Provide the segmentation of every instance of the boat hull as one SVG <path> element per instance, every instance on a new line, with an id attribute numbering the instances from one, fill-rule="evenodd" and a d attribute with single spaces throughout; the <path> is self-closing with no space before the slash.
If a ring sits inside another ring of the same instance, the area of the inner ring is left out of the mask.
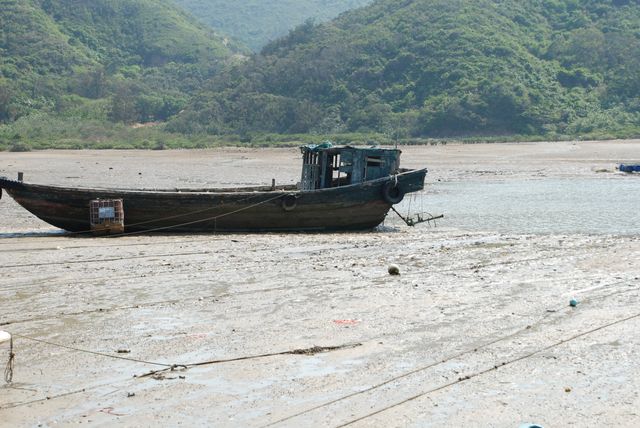
<path id="1" fill-rule="evenodd" d="M 301 191 L 294 189 L 266 190 L 262 188 L 236 190 L 216 189 L 192 191 L 161 191 L 71 188 L 30 184 L 0 178 L 0 185 L 17 203 L 42 220 L 54 226 L 73 232 L 90 232 L 89 204 L 94 199 L 122 199 L 125 213 L 125 233 L 152 232 L 183 233 L 265 231 L 308 231 L 361 230 L 372 229 L 383 221 L 392 204 L 384 199 L 384 185 L 392 180 L 404 194 L 421 190 L 424 185 L 426 170 L 405 171 L 395 176 L 353 185 L 310 191 Z"/>

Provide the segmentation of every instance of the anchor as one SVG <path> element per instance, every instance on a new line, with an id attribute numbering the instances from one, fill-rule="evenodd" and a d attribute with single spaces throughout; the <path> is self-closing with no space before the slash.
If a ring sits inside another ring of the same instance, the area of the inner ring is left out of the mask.
<path id="1" fill-rule="evenodd" d="M 419 213 L 412 217 L 408 216 L 406 217 L 401 214 L 391 205 L 391 209 L 409 226 L 412 227 L 416 225 L 421 223 L 435 221 L 435 220 L 444 218 L 444 214 L 434 216 L 428 213 Z M 423 217 L 426 215 L 427 217 Z"/>

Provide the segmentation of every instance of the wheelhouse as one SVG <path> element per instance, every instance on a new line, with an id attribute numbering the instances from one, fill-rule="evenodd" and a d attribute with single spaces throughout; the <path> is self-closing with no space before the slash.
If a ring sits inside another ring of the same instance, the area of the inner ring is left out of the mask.
<path id="1" fill-rule="evenodd" d="M 349 146 L 335 147 L 328 144 L 324 144 L 317 146 L 302 146 L 303 162 L 301 182 L 301 190 L 308 191 L 356 184 L 389 176 L 398 173 L 399 169 L 401 151 L 396 149 L 366 148 L 357 148 Z"/>

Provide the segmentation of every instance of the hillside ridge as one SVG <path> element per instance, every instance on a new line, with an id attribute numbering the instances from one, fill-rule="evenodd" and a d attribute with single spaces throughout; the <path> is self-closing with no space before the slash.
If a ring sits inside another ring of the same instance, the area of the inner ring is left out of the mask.
<path id="1" fill-rule="evenodd" d="M 317 25 L 307 23 L 290 32 L 288 36 L 270 43 L 249 62 L 231 67 L 214 78 L 186 112 L 173 120 L 169 128 L 181 132 L 235 133 L 313 133 L 376 132 L 401 138 L 479 135 L 584 135 L 601 132 L 636 136 L 640 121 L 640 4 L 625 0 L 546 0 L 539 2 L 523 2 L 512 0 L 379 0 L 368 6 L 344 13 L 333 21 Z"/>
<path id="2" fill-rule="evenodd" d="M 77 0 L 0 0 L 0 102 L 0 122 L 11 122 L 33 114 L 50 114 L 60 117 L 82 113 L 84 119 L 130 122 L 166 119 L 184 106 L 188 98 L 214 70 L 220 62 L 245 49 L 196 21 L 166 0 L 94 0 L 90 2 Z"/>
<path id="3" fill-rule="evenodd" d="M 308 20 L 319 22 L 328 21 L 345 11 L 369 4 L 374 0 L 237 0 L 233 1 L 223 0 L 174 0 L 176 4 L 180 6 L 211 27 L 218 29 L 250 47 L 257 52 L 269 42 L 284 36 L 292 29 Z"/>

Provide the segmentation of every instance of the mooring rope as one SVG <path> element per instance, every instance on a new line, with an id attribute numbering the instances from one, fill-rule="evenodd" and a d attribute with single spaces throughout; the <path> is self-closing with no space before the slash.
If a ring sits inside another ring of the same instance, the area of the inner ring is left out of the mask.
<path id="1" fill-rule="evenodd" d="M 155 362 L 116 355 L 113 355 L 102 352 L 95 351 L 84 349 L 40 339 L 35 338 L 28 336 L 17 334 L 12 334 L 12 336 L 23 339 L 31 341 L 45 344 L 56 347 L 72 350 L 78 352 L 90 354 L 109 358 L 116 359 L 145 364 L 152 365 L 160 366 L 168 368 L 174 367 L 177 365 L 172 364 Z"/>
<path id="2" fill-rule="evenodd" d="M 164 369 L 152 372 L 144 376 L 168 370 L 174 370 L 178 368 L 185 368 L 245 360 L 262 358 L 281 355 L 310 355 L 361 346 L 361 343 L 353 343 L 342 345 L 321 347 L 315 346 L 310 348 L 298 349 L 255 355 L 245 356 L 226 359 L 211 360 L 193 363 L 177 364 L 162 363 L 110 354 L 71 346 L 18 334 L 12 334 L 12 336 L 23 339 L 45 344 L 50 346 L 57 347 L 108 358 L 164 367 Z M 13 343 L 11 340 L 11 363 L 14 356 L 13 349 Z"/>
<path id="3" fill-rule="evenodd" d="M 163 241 L 155 240 L 148 242 L 137 241 L 133 242 L 124 242 L 109 244 L 99 243 L 95 244 L 83 245 L 53 246 L 47 247 L 17 248 L 10 248 L 8 249 L 0 248 L 0 253 L 10 253 L 25 252 L 32 253 L 42 251 L 76 250 L 83 249 L 95 249 L 116 248 L 154 246 L 169 244 L 174 245 L 208 241 L 213 242 L 223 239 L 215 236 L 207 236 L 206 237 L 178 240 L 167 240 Z M 68 242 L 68 237 L 62 236 L 62 238 Z M 46 242 L 51 241 L 48 237 Z"/>
<path id="4" fill-rule="evenodd" d="M 225 213 L 215 216 L 205 218 L 195 221 L 163 227 L 147 229 L 134 232 L 128 232 L 110 235 L 106 237 L 117 237 L 148 233 L 163 230 L 169 230 L 178 227 L 194 224 L 201 222 L 214 220 L 264 204 L 296 192 L 281 190 L 279 194 L 271 198 L 231 212 Z M 125 224 L 125 227 L 132 227 L 146 224 L 159 222 L 198 214 L 220 208 L 217 206 L 212 206 L 203 209 L 191 211 L 186 213 L 157 218 L 137 223 Z M 80 235 L 92 233 L 93 229 L 88 229 L 77 231 L 65 231 L 60 237 L 66 237 L 76 235 Z M 243 199 L 233 201 L 235 204 L 245 202 L 261 196 L 260 194 L 256 194 Z"/>
<path id="5" fill-rule="evenodd" d="M 321 353 L 325 353 L 339 350 L 355 348 L 363 345 L 360 343 L 350 343 L 348 344 L 333 346 L 315 346 L 308 348 L 298 349 L 254 355 L 238 357 L 226 359 L 218 359 L 180 365 L 175 366 L 178 368 L 182 368 L 186 369 L 196 367 L 249 360 L 259 359 L 276 356 L 289 355 L 315 355 Z M 169 370 L 174 370 L 174 368 L 167 368 L 153 371 L 135 377 L 144 377 L 153 376 Z"/>
<path id="6" fill-rule="evenodd" d="M 108 235 L 109 238 L 114 238 L 118 237 L 142 234 L 174 229 L 208 221 L 216 221 L 221 218 L 241 212 L 265 204 L 274 200 L 281 198 L 286 195 L 279 194 L 279 195 L 239 209 L 218 215 L 184 223 L 154 228 L 131 232 L 126 232 L 118 234 Z M 133 224 L 131 225 L 127 225 L 124 227 L 131 227 L 137 224 Z M 162 221 L 162 219 L 155 220 L 152 222 Z M 216 227 L 214 227 L 214 232 L 216 231 Z"/>
<path id="7" fill-rule="evenodd" d="M 138 259 L 170 257 L 200 255 L 205 255 L 211 253 L 207 249 L 206 251 L 184 252 L 179 253 L 157 254 L 131 255 L 124 257 L 117 257 L 88 260 L 70 260 L 58 262 L 43 262 L 22 264 L 10 265 L 0 265 L 0 269 L 19 268 L 30 267 L 49 266 L 60 265 L 79 264 L 98 263 Z"/>
<path id="8" fill-rule="evenodd" d="M 145 230 L 108 235 L 107 237 L 118 237 L 149 233 L 164 230 L 169 230 L 180 227 L 207 221 L 214 221 L 220 218 L 246 210 L 272 201 L 284 197 L 292 192 L 286 192 L 265 200 L 237 210 L 215 216 L 209 217 L 194 221 L 162 227 L 146 229 Z M 186 217 L 220 208 L 217 206 L 210 207 L 185 213 L 168 216 L 131 224 L 125 224 L 125 227 L 132 227 L 151 223 L 155 223 L 182 217 Z M 87 234 L 93 231 L 90 229 L 78 231 L 65 231 L 65 236 Z M 238 203 L 249 201 L 262 195 L 256 194 L 239 200 L 233 202 Z"/>
<path id="9" fill-rule="evenodd" d="M 182 214 L 178 214 L 161 218 L 130 224 L 126 226 L 132 227 L 130 226 L 135 226 L 162 221 L 188 216 L 205 212 L 218 208 L 217 206 L 210 207 Z M 234 201 L 235 203 L 244 202 L 251 200 L 259 196 L 260 195 L 255 195 L 236 201 Z M 280 198 L 283 195 L 279 195 Z"/>
<path id="10" fill-rule="evenodd" d="M 191 364 L 187 366 L 181 365 L 175 365 L 169 368 L 148 373 L 138 376 L 134 376 L 133 379 L 151 376 L 158 375 L 165 371 L 171 370 L 186 369 L 190 367 L 203 366 L 205 365 L 247 360 L 272 356 L 285 355 L 314 355 L 321 353 L 328 352 L 361 346 L 360 342 L 342 345 L 322 347 L 316 346 L 309 348 L 278 352 L 267 354 L 240 357 L 223 360 L 215 360 Z M 0 405 L 0 410 L 24 406 L 36 403 L 86 392 L 95 389 L 123 382 L 120 380 L 115 382 L 110 382 L 98 385 L 90 386 L 43 398 L 31 400 L 26 402 L 14 403 L 7 405 Z"/>

